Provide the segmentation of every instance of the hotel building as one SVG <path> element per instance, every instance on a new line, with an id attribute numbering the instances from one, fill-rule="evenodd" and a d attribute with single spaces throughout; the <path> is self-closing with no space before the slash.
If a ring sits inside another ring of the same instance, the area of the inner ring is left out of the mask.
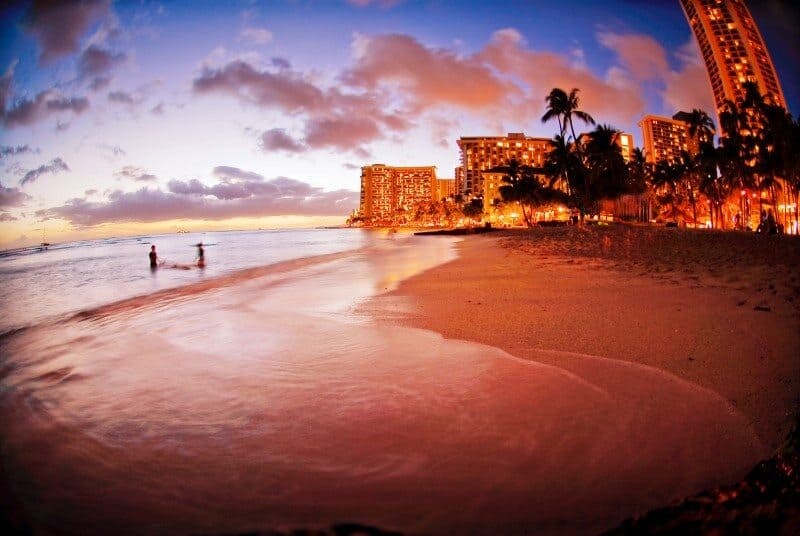
<path id="1" fill-rule="evenodd" d="M 410 212 L 415 205 L 420 202 L 438 201 L 439 187 L 437 182 L 435 166 L 413 167 L 395 167 L 382 164 L 375 164 L 362 167 L 361 180 L 361 194 L 359 212 L 362 217 L 374 224 L 392 224 L 398 218 Z"/>
<path id="2" fill-rule="evenodd" d="M 763 96 L 774 104 L 787 108 L 777 74 L 762 37 L 752 17 L 743 0 L 681 0 L 684 11 L 697 40 L 705 63 L 712 88 L 718 115 L 724 108 L 726 99 L 740 104 L 744 98 L 743 84 L 747 82 L 755 82 Z"/>
<path id="3" fill-rule="evenodd" d="M 447 178 L 436 179 L 436 190 L 435 201 L 440 201 L 444 199 L 453 198 L 457 192 L 456 189 L 456 183 L 455 179 Z"/>
<path id="4" fill-rule="evenodd" d="M 545 157 L 550 150 L 550 140 L 546 138 L 538 138 L 528 137 L 521 133 L 510 133 L 506 136 L 484 137 L 461 137 L 457 142 L 460 152 L 460 171 L 456 170 L 456 178 L 461 186 L 461 192 L 466 196 L 477 197 L 483 195 L 483 177 L 482 173 L 495 167 L 507 165 L 510 160 L 515 159 L 523 165 L 528 165 L 539 168 L 543 166 Z"/>
<path id="5" fill-rule="evenodd" d="M 652 115 L 645 115 L 638 124 L 642 130 L 643 148 L 647 162 L 652 163 L 663 161 L 677 161 L 683 151 L 694 153 L 697 149 L 697 142 L 689 136 L 689 127 L 687 123 L 675 118 L 680 116 L 680 112 L 671 118 Z"/>

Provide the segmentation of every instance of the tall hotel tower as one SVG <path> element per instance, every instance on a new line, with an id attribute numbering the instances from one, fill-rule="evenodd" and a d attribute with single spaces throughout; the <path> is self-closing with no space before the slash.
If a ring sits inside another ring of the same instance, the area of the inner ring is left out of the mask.
<path id="1" fill-rule="evenodd" d="M 786 103 L 778 79 L 777 74 L 762 37 L 752 17 L 743 0 L 681 0 L 684 11 L 697 40 L 709 75 L 718 115 L 723 110 L 726 99 L 740 104 L 744 98 L 743 83 L 748 82 L 755 82 L 763 96 L 778 105 L 786 109 Z"/>

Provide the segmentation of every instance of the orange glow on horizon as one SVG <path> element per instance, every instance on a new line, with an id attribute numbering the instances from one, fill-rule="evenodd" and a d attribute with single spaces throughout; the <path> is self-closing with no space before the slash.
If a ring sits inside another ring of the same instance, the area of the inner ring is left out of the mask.
<path id="1" fill-rule="evenodd" d="M 180 231 L 201 232 L 290 228 L 302 228 L 343 225 L 346 217 L 342 216 L 306 216 L 285 215 L 254 218 L 235 218 L 215 221 L 205 220 L 168 220 L 157 222 L 133 222 L 104 224 L 88 228 L 76 228 L 64 220 L 49 220 L 44 223 L 44 241 L 54 244 L 82 240 L 86 240 L 124 236 L 150 235 L 172 233 Z M 29 223 L 23 221 L 4 223 L 0 228 L 0 249 L 9 249 L 39 245 L 43 241 L 42 224 L 38 222 L 32 234 Z"/>

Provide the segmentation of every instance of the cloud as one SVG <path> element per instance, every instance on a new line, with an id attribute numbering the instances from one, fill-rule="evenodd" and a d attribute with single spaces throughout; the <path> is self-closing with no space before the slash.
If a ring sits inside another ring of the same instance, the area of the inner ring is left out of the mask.
<path id="1" fill-rule="evenodd" d="M 271 31 L 264 28 L 246 27 L 240 31 L 240 38 L 254 45 L 263 45 L 269 43 L 273 38 L 273 34 Z"/>
<path id="2" fill-rule="evenodd" d="M 675 53 L 681 65 L 678 70 L 667 73 L 662 97 L 665 107 L 669 110 L 677 111 L 682 110 L 689 111 L 696 108 L 703 110 L 713 116 L 716 110 L 711 87 L 707 72 L 701 56 L 699 48 L 693 36 L 690 36 L 689 40 Z"/>
<path id="3" fill-rule="evenodd" d="M 353 6 L 361 8 L 370 7 L 368 6 L 376 5 L 382 8 L 390 8 L 400 4 L 403 0 L 347 0 L 347 3 Z"/>
<path id="4" fill-rule="evenodd" d="M 237 181 L 245 181 L 260 182 L 264 181 L 264 177 L 260 174 L 240 169 L 240 168 L 229 166 L 216 166 L 212 171 L 213 175 L 221 179 L 225 183 L 229 183 Z"/>
<path id="5" fill-rule="evenodd" d="M 4 158 L 10 156 L 29 153 L 39 153 L 38 149 L 33 149 L 27 144 L 20 146 L 0 146 L 0 158 Z"/>
<path id="6" fill-rule="evenodd" d="M 639 80 L 651 80 L 659 78 L 669 71 L 667 57 L 665 50 L 652 36 L 641 34 L 618 34 L 611 32 L 600 32 L 597 37 L 600 44 L 616 53 L 624 68 Z"/>
<path id="7" fill-rule="evenodd" d="M 322 88 L 309 81 L 298 73 L 283 68 L 275 72 L 260 70 L 241 60 L 235 60 L 219 69 L 206 68 L 200 76 L 194 80 L 194 91 L 201 94 L 214 92 L 229 95 L 245 102 L 261 107 L 278 109 L 288 114 L 304 117 L 305 123 L 305 144 L 311 148 L 330 147 L 353 151 L 357 154 L 368 154 L 359 144 L 368 142 L 385 137 L 387 131 L 401 132 L 410 128 L 411 122 L 404 117 L 408 114 L 394 110 L 385 93 L 364 88 Z M 274 129 L 262 135 L 261 144 L 265 150 L 275 149 L 299 151 L 303 146 L 301 141 L 292 139 L 279 129 Z"/>
<path id="8" fill-rule="evenodd" d="M 11 85 L 13 78 L 14 71 L 16 66 L 16 62 L 13 62 L 0 79 L 0 114 L 5 114 L 6 106 L 11 99 Z"/>
<path id="9" fill-rule="evenodd" d="M 30 125 L 55 113 L 68 112 L 75 114 L 82 114 L 89 106 L 89 100 L 84 97 L 66 97 L 54 90 L 45 90 L 36 95 L 33 99 L 23 99 L 16 102 L 8 109 L 3 110 L 3 125 L 10 128 L 21 125 Z"/>
<path id="10" fill-rule="evenodd" d="M 59 157 L 56 158 L 51 160 L 49 164 L 44 164 L 35 169 L 28 171 L 23 177 L 20 182 L 20 187 L 35 181 L 43 174 L 54 174 L 63 171 L 68 171 L 70 170 L 66 163 Z"/>
<path id="11" fill-rule="evenodd" d="M 526 112 L 534 117 L 540 116 L 544 111 L 545 102 L 544 98 L 552 88 L 559 87 L 568 91 L 572 88 L 580 88 L 581 109 L 589 111 L 594 117 L 629 123 L 638 119 L 646 107 L 638 85 L 626 85 L 624 77 L 608 80 L 602 78 L 572 62 L 569 57 L 551 52 L 534 50 L 527 48 L 521 35 L 515 29 L 504 29 L 494 33 L 491 41 L 480 54 L 481 58 L 499 72 L 522 81 L 527 87 L 528 100 L 540 98 L 541 106 L 538 110 L 529 108 Z"/>
<path id="12" fill-rule="evenodd" d="M 19 219 L 15 217 L 8 213 L 0 213 L 0 222 L 16 221 Z"/>
<path id="13" fill-rule="evenodd" d="M 18 188 L 14 187 L 13 188 L 5 187 L 0 184 L 0 209 L 4 209 L 21 206 L 26 202 L 33 198 Z"/>
<path id="14" fill-rule="evenodd" d="M 160 116 L 164 114 L 164 104 L 161 102 L 151 108 L 150 113 L 154 115 Z"/>
<path id="15" fill-rule="evenodd" d="M 78 68 L 79 78 L 86 80 L 91 79 L 90 88 L 94 90 L 98 90 L 107 86 L 110 81 L 109 74 L 118 66 L 125 62 L 127 58 L 127 54 L 120 52 L 115 53 L 98 45 L 93 44 L 86 48 L 81 55 L 78 61 Z"/>
<path id="16" fill-rule="evenodd" d="M 275 128 L 264 132 L 261 136 L 261 146 L 263 150 L 268 152 L 273 151 L 283 151 L 297 153 L 306 151 L 307 147 L 303 143 L 296 140 L 289 136 L 284 129 Z"/>
<path id="17" fill-rule="evenodd" d="M 128 165 L 113 174 L 119 180 L 130 180 L 138 182 L 153 182 L 157 181 L 157 177 L 153 174 L 149 173 L 144 169 Z"/>
<path id="18" fill-rule="evenodd" d="M 316 216 L 346 215 L 359 205 L 359 193 L 347 190 L 327 191 L 304 182 L 282 177 L 269 180 L 244 180 L 207 186 L 196 179 L 185 181 L 171 180 L 166 191 L 156 188 L 143 188 L 135 192 L 113 191 L 103 202 L 95 202 L 82 198 L 75 198 L 60 206 L 42 211 L 42 218 L 63 218 L 78 227 L 89 227 L 106 223 L 133 222 L 152 222 L 180 219 L 222 220 L 237 217 L 257 217 L 283 215 Z"/>
<path id="19" fill-rule="evenodd" d="M 58 1 L 34 0 L 24 17 L 23 26 L 30 34 L 38 40 L 41 48 L 40 63 L 47 63 L 72 53 L 78 49 L 80 39 L 90 28 L 95 22 L 105 19 L 111 14 L 109 0 L 83 0 L 64 2 Z"/>
<path id="20" fill-rule="evenodd" d="M 271 60 L 271 65 L 280 69 L 291 69 L 291 64 L 287 59 L 280 57 L 273 57 Z"/>
<path id="21" fill-rule="evenodd" d="M 205 68 L 199 77 L 193 81 L 193 90 L 198 93 L 226 93 L 260 106 L 277 108 L 289 112 L 309 111 L 321 108 L 324 104 L 325 96 L 321 90 L 292 72 L 284 70 L 277 73 L 256 70 L 250 64 L 236 59 L 220 69 Z"/>
<path id="22" fill-rule="evenodd" d="M 344 150 L 359 146 L 381 136 L 380 128 L 376 121 L 368 117 L 348 116 L 340 116 L 331 118 L 313 119 L 306 124 L 306 143 L 312 148 L 332 147 Z"/>
<path id="23" fill-rule="evenodd" d="M 107 148 L 107 149 L 111 151 L 112 155 L 116 157 L 122 156 L 126 156 L 127 152 L 123 149 L 120 147 L 116 145 L 102 145 L 101 147 Z"/>
<path id="24" fill-rule="evenodd" d="M 450 50 L 425 47 L 412 36 L 397 34 L 390 34 L 372 37 L 356 36 L 353 45 L 356 61 L 354 67 L 343 73 L 342 79 L 349 85 L 366 88 L 374 88 L 380 85 L 396 86 L 403 94 L 411 97 L 420 108 L 438 104 L 451 104 L 467 108 L 482 108 L 503 103 L 519 91 L 511 82 L 501 79 L 477 56 L 460 57 Z M 462 83 L 465 81 L 479 81 L 479 83 Z"/>
<path id="25" fill-rule="evenodd" d="M 109 101 L 121 104 L 134 104 L 135 100 L 132 95 L 124 91 L 117 90 L 108 93 L 108 99 Z"/>

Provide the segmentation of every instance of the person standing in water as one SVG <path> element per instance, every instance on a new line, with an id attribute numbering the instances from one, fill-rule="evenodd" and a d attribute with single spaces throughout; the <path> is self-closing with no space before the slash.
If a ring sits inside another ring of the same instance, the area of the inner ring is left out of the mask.
<path id="1" fill-rule="evenodd" d="M 158 264 L 158 257 L 156 251 L 156 246 L 152 244 L 149 254 L 150 266 L 151 270 L 155 270 L 157 268 Z"/>
<path id="2" fill-rule="evenodd" d="M 202 242 L 197 244 L 198 251 L 197 264 L 198 267 L 203 268 L 205 267 L 204 251 Z"/>

